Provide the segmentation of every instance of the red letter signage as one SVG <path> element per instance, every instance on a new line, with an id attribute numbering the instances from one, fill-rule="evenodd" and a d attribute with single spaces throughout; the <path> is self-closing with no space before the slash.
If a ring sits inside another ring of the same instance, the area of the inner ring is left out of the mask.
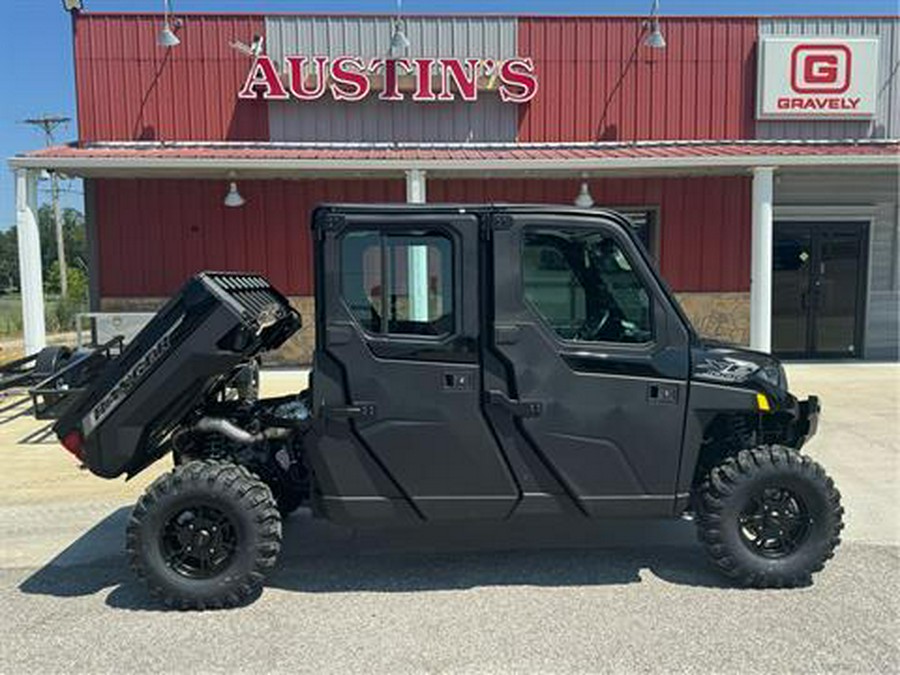
<path id="1" fill-rule="evenodd" d="M 299 100 L 306 101 L 316 100 L 322 97 L 326 91 L 327 79 L 327 57 L 316 57 L 312 60 L 315 64 L 315 86 L 311 89 L 307 84 L 306 67 L 307 58 L 302 56 L 289 56 L 286 60 L 289 66 L 290 80 L 290 90 L 292 95 Z"/>
<path id="2" fill-rule="evenodd" d="M 500 71 L 500 78 L 503 83 L 500 88 L 501 100 L 505 102 L 524 103 L 530 101 L 536 96 L 538 89 L 538 82 L 534 70 L 532 59 L 512 59 L 502 63 Z"/>
<path id="3" fill-rule="evenodd" d="M 335 57 L 291 55 L 286 57 L 283 74 L 268 56 L 262 55 L 255 59 L 238 97 L 248 99 L 316 101 L 329 94 L 336 101 L 358 102 L 364 100 L 375 90 L 380 100 L 392 102 L 405 101 L 409 93 L 413 102 L 449 102 L 457 100 L 476 102 L 480 94 L 493 90 L 493 83 L 499 79 L 498 93 L 502 102 L 526 103 L 534 98 L 538 91 L 538 81 L 532 59 L 514 58 L 502 60 L 470 58 L 465 59 L 453 58 L 374 58 L 367 62 L 358 57 L 346 56 Z M 817 76 L 822 77 L 826 71 L 817 72 Z"/>
<path id="4" fill-rule="evenodd" d="M 277 70 L 269 57 L 261 56 L 256 58 L 244 85 L 238 95 L 241 99 L 257 99 L 261 90 L 263 98 L 268 99 L 282 100 L 290 98 L 280 79 Z"/>

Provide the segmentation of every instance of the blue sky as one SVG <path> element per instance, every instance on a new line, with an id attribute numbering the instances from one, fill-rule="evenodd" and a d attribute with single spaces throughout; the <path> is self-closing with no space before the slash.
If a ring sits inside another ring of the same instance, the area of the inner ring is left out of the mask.
<path id="1" fill-rule="evenodd" d="M 42 137 L 18 121 L 48 113 L 75 117 L 71 35 L 69 17 L 63 10 L 61 0 L 1 0 L 7 16 L 0 23 L 0 44 L 4 45 L 4 66 L 0 71 L 0 91 L 4 92 L 0 104 L 0 159 L 42 146 Z M 777 1 L 727 0 L 661 0 L 662 14 L 897 14 L 897 0 L 781 0 Z M 519 0 L 515 2 L 492 0 L 404 0 L 403 9 L 410 13 L 461 13 L 486 12 L 570 14 L 646 14 L 652 0 L 618 0 L 614 2 L 595 0 Z M 280 0 L 174 0 L 175 10 L 187 12 L 194 11 L 372 12 L 385 13 L 394 11 L 396 0 L 332 0 L 326 1 Z M 163 0 L 83 0 L 88 11 L 160 11 Z M 0 228 L 4 229 L 15 221 L 13 176 L 4 165 L 0 185 Z M 80 184 L 72 183 L 69 187 L 73 192 L 66 194 L 66 203 L 81 207 Z M 60 140 L 74 140 L 75 124 L 61 133 Z"/>

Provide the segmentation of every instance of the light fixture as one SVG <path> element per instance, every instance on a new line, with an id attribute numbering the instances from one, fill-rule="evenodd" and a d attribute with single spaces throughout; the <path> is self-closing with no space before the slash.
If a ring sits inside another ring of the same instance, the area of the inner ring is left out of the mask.
<path id="1" fill-rule="evenodd" d="M 72 13 L 76 13 L 83 10 L 83 0 L 62 0 L 62 4 L 65 11 Z"/>
<path id="2" fill-rule="evenodd" d="M 649 22 L 645 22 L 645 26 L 649 27 L 649 31 L 643 42 L 645 46 L 654 49 L 666 49 L 666 41 L 661 29 L 659 18 L 659 0 L 654 0 L 651 11 Z"/>
<path id="3" fill-rule="evenodd" d="M 393 32 L 390 45 L 390 54 L 395 57 L 405 55 L 409 51 L 411 44 L 404 31 L 404 27 L 402 19 L 396 18 L 394 22 Z"/>
<path id="4" fill-rule="evenodd" d="M 407 54 L 411 46 L 410 41 L 405 33 L 405 24 L 402 18 L 402 0 L 397 0 L 397 15 L 392 21 L 392 35 L 390 43 L 390 56 L 395 57 L 402 56 Z"/>
<path id="5" fill-rule="evenodd" d="M 173 31 L 173 25 L 177 27 L 179 23 L 170 21 L 170 15 L 172 11 L 171 6 L 171 0 L 164 0 L 164 21 L 163 26 L 157 36 L 157 44 L 162 47 L 169 48 L 177 46 L 182 42 Z"/>
<path id="6" fill-rule="evenodd" d="M 238 208 L 243 206 L 246 202 L 246 201 L 239 192 L 235 175 L 232 171 L 229 175 L 229 188 L 223 202 L 226 207 L 233 208 Z"/>
<path id="7" fill-rule="evenodd" d="M 587 180 L 587 175 L 582 175 L 583 180 L 580 186 L 579 192 L 574 201 L 574 205 L 580 208 L 589 209 L 595 205 L 595 201 L 591 194 Z"/>

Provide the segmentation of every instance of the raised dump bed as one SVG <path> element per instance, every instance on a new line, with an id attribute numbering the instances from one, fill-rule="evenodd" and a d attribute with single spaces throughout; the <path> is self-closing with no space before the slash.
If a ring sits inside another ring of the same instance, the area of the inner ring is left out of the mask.
<path id="1" fill-rule="evenodd" d="M 83 461 L 93 473 L 105 477 L 134 474 L 167 452 L 168 434 L 204 400 L 225 387 L 239 369 L 262 352 L 278 348 L 302 326 L 300 316 L 264 277 L 251 274 L 206 272 L 193 277 L 139 333 L 118 358 L 112 359 L 53 426 L 64 446 Z"/>

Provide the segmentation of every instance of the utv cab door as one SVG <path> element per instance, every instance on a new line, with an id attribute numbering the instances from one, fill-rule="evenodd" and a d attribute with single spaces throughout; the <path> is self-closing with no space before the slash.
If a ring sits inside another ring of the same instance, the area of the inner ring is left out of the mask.
<path id="1" fill-rule="evenodd" d="M 479 218 L 451 209 L 440 212 L 380 209 L 376 213 L 326 206 L 316 212 L 317 260 L 317 345 L 313 384 L 314 412 L 324 425 L 310 454 L 316 480 L 318 505 L 330 519 L 358 521 L 377 519 L 503 518 L 512 510 L 519 496 L 517 485 L 483 415 L 479 347 Z"/>
<path id="2" fill-rule="evenodd" d="M 536 481 L 534 502 L 560 491 L 588 516 L 672 515 L 688 393 L 689 354 L 687 330 L 668 299 L 641 246 L 627 233 L 628 223 L 618 215 L 582 217 L 574 214 L 556 216 L 538 212 L 496 215 L 491 232 L 493 287 L 492 353 L 501 368 L 486 368 L 486 387 L 495 422 L 509 447 L 530 448 L 539 458 L 544 479 Z"/>

